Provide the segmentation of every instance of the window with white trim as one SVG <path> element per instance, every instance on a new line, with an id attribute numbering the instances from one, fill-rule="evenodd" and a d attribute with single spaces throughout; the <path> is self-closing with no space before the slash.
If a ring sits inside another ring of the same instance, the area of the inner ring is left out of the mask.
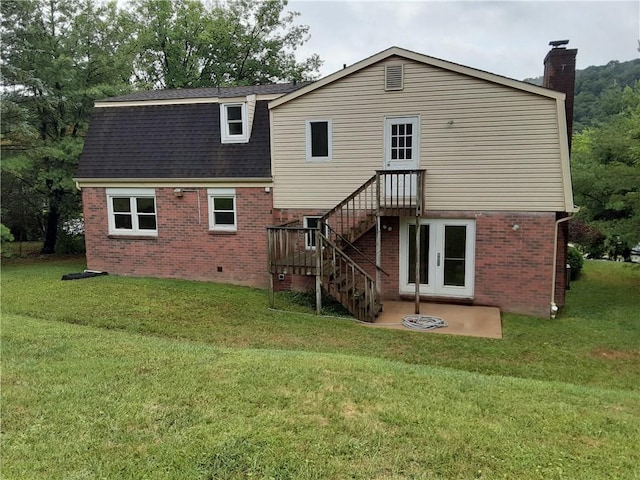
<path id="1" fill-rule="evenodd" d="M 237 231 L 236 197 L 235 189 L 223 188 L 212 188 L 208 190 L 209 218 L 209 229 L 213 231 Z"/>
<path id="2" fill-rule="evenodd" d="M 332 158 L 332 120 L 306 120 L 306 157 L 307 161 L 330 161 Z"/>
<path id="3" fill-rule="evenodd" d="M 221 143 L 244 143 L 248 141 L 247 124 L 247 114 L 246 103 L 232 103 L 230 104 L 221 104 L 220 109 L 221 119 L 220 123 L 221 127 Z"/>
<path id="4" fill-rule="evenodd" d="M 315 229 L 318 229 L 321 216 L 304 216 L 303 219 L 303 227 L 313 229 L 315 230 L 305 232 L 305 248 L 308 250 L 314 250 L 316 247 L 316 234 Z M 327 235 L 328 233 L 328 228 L 326 224 L 325 225 L 324 234 Z"/>
<path id="5" fill-rule="evenodd" d="M 155 189 L 110 188 L 106 189 L 108 208 L 108 218 L 109 234 L 124 235 L 157 236 L 157 217 L 155 197 Z"/>

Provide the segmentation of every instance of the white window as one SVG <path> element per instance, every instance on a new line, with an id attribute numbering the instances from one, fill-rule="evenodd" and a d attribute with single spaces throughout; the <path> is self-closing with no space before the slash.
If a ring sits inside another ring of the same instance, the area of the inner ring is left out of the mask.
<path id="1" fill-rule="evenodd" d="M 305 246 L 307 250 L 314 250 L 316 247 L 316 234 L 315 229 L 318 229 L 321 216 L 304 216 L 303 219 L 303 227 L 313 229 L 315 230 L 305 232 Z M 324 234 L 327 235 L 329 230 L 325 224 Z"/>
<path id="2" fill-rule="evenodd" d="M 126 235 L 157 236 L 157 218 L 155 198 L 155 189 L 110 188 L 106 190 L 108 207 L 108 218 L 109 234 Z"/>
<path id="3" fill-rule="evenodd" d="M 247 111 L 245 103 L 235 103 L 233 104 L 224 104 L 220 105 L 221 119 L 221 139 L 222 143 L 245 143 L 248 141 L 247 124 Z"/>
<path id="4" fill-rule="evenodd" d="M 306 120 L 306 157 L 307 161 L 330 161 L 332 158 L 332 124 L 331 120 Z"/>
<path id="5" fill-rule="evenodd" d="M 235 189 L 221 188 L 208 189 L 209 209 L 209 229 L 215 231 L 237 231 L 236 199 L 236 194 Z"/>

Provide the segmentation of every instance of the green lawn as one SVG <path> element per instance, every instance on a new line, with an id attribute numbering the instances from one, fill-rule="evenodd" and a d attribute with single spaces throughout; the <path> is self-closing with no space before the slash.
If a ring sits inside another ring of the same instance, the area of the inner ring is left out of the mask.
<path id="1" fill-rule="evenodd" d="M 60 275 L 84 268 L 77 259 L 4 263 L 2 278 L 2 478 L 261 478 L 288 479 L 397 478 L 638 479 L 640 422 L 640 265 L 587 262 L 583 278 L 573 284 L 566 310 L 556 321 L 503 314 L 504 339 L 495 340 L 367 328 L 345 319 L 269 310 L 266 291 L 197 282 L 106 277 L 62 283 Z M 277 302 L 287 308 L 304 309 L 283 295 Z"/>

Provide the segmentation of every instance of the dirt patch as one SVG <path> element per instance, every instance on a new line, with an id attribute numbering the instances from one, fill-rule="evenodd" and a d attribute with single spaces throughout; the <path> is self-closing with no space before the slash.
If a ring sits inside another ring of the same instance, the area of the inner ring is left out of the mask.
<path id="1" fill-rule="evenodd" d="M 589 354 L 591 357 L 612 360 L 625 360 L 640 359 L 640 352 L 632 351 L 624 351 L 609 349 L 601 348 L 597 348 L 599 349 L 592 350 Z"/>

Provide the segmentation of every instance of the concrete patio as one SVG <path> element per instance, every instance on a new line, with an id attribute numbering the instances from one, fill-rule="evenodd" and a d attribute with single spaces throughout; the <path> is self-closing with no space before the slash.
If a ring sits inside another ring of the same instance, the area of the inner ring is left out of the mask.
<path id="1" fill-rule="evenodd" d="M 420 303 L 420 315 L 437 317 L 443 319 L 449 326 L 427 330 L 418 330 L 406 327 L 402 323 L 403 316 L 414 315 L 415 303 L 408 301 L 385 301 L 383 310 L 374 323 L 368 325 L 374 328 L 388 328 L 406 330 L 422 333 L 448 334 L 489 338 L 502 338 L 501 318 L 499 308 L 495 307 L 472 306 L 432 303 Z"/>

